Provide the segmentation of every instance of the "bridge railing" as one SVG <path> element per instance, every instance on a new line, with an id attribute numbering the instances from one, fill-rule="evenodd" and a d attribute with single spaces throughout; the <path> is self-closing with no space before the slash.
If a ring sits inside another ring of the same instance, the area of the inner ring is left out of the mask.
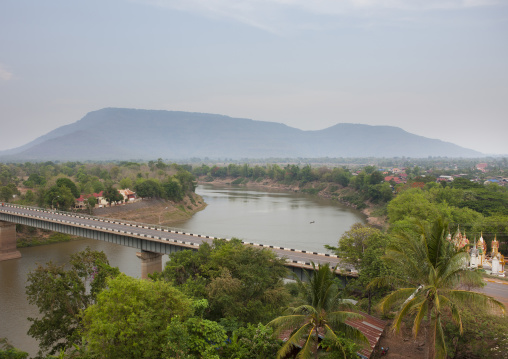
<path id="1" fill-rule="evenodd" d="M 215 237 L 213 236 L 189 233 L 177 228 L 151 224 L 142 223 L 131 221 L 112 219 L 94 216 L 81 213 L 54 210 L 31 206 L 22 205 L 18 204 L 4 203 L 3 206 L 31 210 L 51 214 L 57 214 L 69 217 L 79 218 L 96 221 L 104 223 L 109 223 L 127 225 L 136 228 L 136 227 L 157 230 L 164 232 L 169 232 L 179 234 L 187 235 L 209 239 L 217 239 L 221 238 L 229 241 L 232 239 L 219 236 Z M 250 245 L 266 249 L 273 249 L 291 252 L 303 253 L 323 256 L 333 258 L 340 258 L 336 255 L 327 253 L 321 253 L 312 251 L 300 250 L 292 248 L 276 246 L 244 241 L 241 242 L 246 245 Z M 347 268 L 348 271 L 355 271 L 351 268 Z M 306 265 L 310 265 L 310 263 L 302 262 Z M 296 263 L 300 261 L 292 261 Z M 2 207 L 0 207 L 1 212 Z"/>
<path id="2" fill-rule="evenodd" d="M 3 206 L 8 207 L 15 208 L 19 208 L 36 211 L 44 213 L 53 214 L 57 214 L 69 217 L 79 218 L 96 221 L 108 223 L 120 224 L 127 225 L 133 227 L 137 227 L 170 232 L 183 234 L 198 235 L 186 232 L 181 228 L 138 222 L 126 220 L 112 219 L 113 218 L 95 216 L 84 213 L 78 212 L 61 211 L 61 210 L 43 208 L 39 207 L 8 203 L 3 203 Z M 222 236 L 218 235 L 214 236 L 206 236 L 213 239 L 216 238 L 226 238 Z"/>

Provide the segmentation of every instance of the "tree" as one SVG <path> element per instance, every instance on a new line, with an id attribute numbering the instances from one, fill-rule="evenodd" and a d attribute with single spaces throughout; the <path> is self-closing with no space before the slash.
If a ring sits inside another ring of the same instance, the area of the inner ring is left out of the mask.
<path id="1" fill-rule="evenodd" d="M 166 330 L 165 344 L 163 346 L 164 358 L 171 358 L 202 359 L 219 359 L 218 349 L 223 346 L 227 339 L 226 331 L 219 323 L 201 318 L 192 317 L 182 322 L 178 315 L 172 318 Z"/>
<path id="2" fill-rule="evenodd" d="M 125 189 L 129 188 L 129 189 L 133 187 L 133 185 L 132 181 L 129 177 L 125 177 L 120 180 L 119 185 L 121 189 Z"/>
<path id="3" fill-rule="evenodd" d="M 55 185 L 51 187 L 48 191 L 44 192 L 44 203 L 48 206 L 52 208 L 56 208 L 60 210 L 67 210 L 73 206 L 75 202 L 75 198 L 70 189 L 66 186 L 62 186 L 60 187 Z"/>
<path id="4" fill-rule="evenodd" d="M 103 193 L 103 196 L 109 204 L 110 205 L 110 207 L 113 202 L 123 201 L 123 195 L 118 192 L 115 188 L 111 186 L 107 186 Z"/>
<path id="5" fill-rule="evenodd" d="M 92 195 L 90 195 L 90 196 L 86 198 L 85 203 L 90 215 L 93 215 L 93 210 L 97 204 L 98 202 L 96 197 Z"/>
<path id="6" fill-rule="evenodd" d="M 27 187 L 32 188 L 35 186 L 41 186 L 45 185 L 46 181 L 46 179 L 42 176 L 36 173 L 32 173 L 29 177 L 23 184 Z"/>
<path id="7" fill-rule="evenodd" d="M 13 191 L 7 186 L 4 186 L 0 187 L 0 199 L 5 202 L 9 202 L 13 197 Z"/>
<path id="8" fill-rule="evenodd" d="M 182 200 L 184 196 L 184 192 L 182 187 L 180 183 L 176 178 L 172 177 L 170 177 L 167 181 L 162 184 L 162 189 L 163 187 L 166 197 L 170 200 L 175 201 L 177 202 Z"/>
<path id="9" fill-rule="evenodd" d="M 349 319 L 362 319 L 361 315 L 348 311 L 340 310 L 343 305 L 339 297 L 340 293 L 334 281 L 334 275 L 328 264 L 318 266 L 317 271 L 313 262 L 314 271 L 312 276 L 307 274 L 308 284 L 298 280 L 299 285 L 305 297 L 305 304 L 288 309 L 289 314 L 272 320 L 268 325 L 275 328 L 274 334 L 278 335 L 282 330 L 292 330 L 290 337 L 283 345 L 277 354 L 277 358 L 283 358 L 290 352 L 292 348 L 302 346 L 298 358 L 310 358 L 313 352 L 318 359 L 319 335 L 323 335 L 328 342 L 342 350 L 341 336 L 367 344 L 367 339 L 360 331 L 345 322 Z M 343 351 L 344 358 L 347 356 Z"/>
<path id="10" fill-rule="evenodd" d="M 265 326 L 259 323 L 257 325 L 249 324 L 245 327 L 241 327 L 234 331 L 229 344 L 223 347 L 221 357 L 232 359 L 240 358 L 245 359 L 257 359 L 274 358 L 282 345 L 282 341 L 276 338 L 273 338 L 273 330 L 270 326 Z"/>
<path id="11" fill-rule="evenodd" d="M 386 247 L 390 241 L 390 237 L 379 230 L 359 223 L 352 224 L 351 229 L 343 234 L 340 239 L 337 248 L 327 245 L 324 246 L 331 250 L 340 257 L 342 262 L 353 266 L 359 273 L 358 278 L 348 284 L 348 288 L 362 292 L 368 299 L 367 311 L 370 315 L 372 302 L 372 294 L 378 295 L 384 291 L 379 290 L 373 291 L 366 285 L 375 278 L 391 274 L 391 271 L 382 259 Z"/>
<path id="12" fill-rule="evenodd" d="M 194 192 L 197 184 L 195 180 L 195 177 L 189 172 L 185 170 L 179 170 L 174 176 L 179 182 L 182 187 L 182 188 L 185 193 Z"/>
<path id="13" fill-rule="evenodd" d="M 379 305 L 384 312 L 395 305 L 399 309 L 393 323 L 393 330 L 399 331 L 403 319 L 410 315 L 414 314 L 413 330 L 414 336 L 418 334 L 422 321 L 426 316 L 429 327 L 427 334 L 428 358 L 446 358 L 446 348 L 442 321 L 447 310 L 462 332 L 461 304 L 474 302 L 483 306 L 490 305 L 500 308 L 504 312 L 503 304 L 484 294 L 457 289 L 461 282 L 467 280 L 473 283 L 479 279 L 476 272 L 468 271 L 465 265 L 468 254 L 463 250 L 457 250 L 446 238 L 448 231 L 448 224 L 441 219 L 434 222 L 432 226 L 419 224 L 416 237 L 406 233 L 400 236 L 396 242 L 388 248 L 385 259 L 402 269 L 405 275 L 400 281 L 409 285 L 398 289 L 384 298 Z M 382 278 L 373 282 L 372 285 L 382 282 L 387 282 L 390 278 Z"/>
<path id="14" fill-rule="evenodd" d="M 425 192 L 418 188 L 406 190 L 389 202 L 387 208 L 388 216 L 390 224 L 408 217 L 412 217 L 423 221 L 432 222 L 438 218 L 440 214 L 438 208 L 430 201 L 429 196 Z"/>
<path id="15" fill-rule="evenodd" d="M 113 166 L 110 170 L 110 174 L 111 178 L 116 179 L 120 173 L 120 168 L 117 166 Z"/>
<path id="16" fill-rule="evenodd" d="M 58 187 L 62 187 L 64 186 L 70 189 L 71 192 L 75 198 L 78 198 L 80 195 L 79 191 L 77 187 L 73 181 L 68 178 L 63 177 L 57 179 L 56 184 Z"/>
<path id="17" fill-rule="evenodd" d="M 73 343 L 79 344 L 80 340 L 79 330 L 81 326 L 80 312 L 86 308 L 94 302 L 98 293 L 105 287 L 105 281 L 108 276 L 114 276 L 118 274 L 118 269 L 109 266 L 107 258 L 103 252 L 92 251 L 89 247 L 86 250 L 72 255 L 70 261 L 70 268 L 66 269 L 64 265 L 58 266 L 49 261 L 44 267 L 40 265 L 28 274 L 26 292 L 29 303 L 37 306 L 41 315 L 37 318 L 27 318 L 32 322 L 28 334 L 37 339 L 41 350 L 53 354 L 71 347 Z"/>
<path id="18" fill-rule="evenodd" d="M 343 262 L 353 265 L 357 269 L 359 268 L 361 263 L 370 238 L 380 231 L 370 226 L 363 225 L 362 223 L 356 223 L 352 225 L 350 230 L 345 232 L 338 241 L 338 247 L 333 247 L 329 245 L 325 245 L 326 249 L 332 250 L 340 257 Z"/>
<path id="19" fill-rule="evenodd" d="M 21 351 L 15 348 L 11 345 L 9 344 L 5 338 L 0 338 L 0 359 L 25 359 L 30 355 L 26 352 Z"/>
<path id="20" fill-rule="evenodd" d="M 166 329 L 176 315 L 183 321 L 192 314 L 192 308 L 190 300 L 178 290 L 165 281 L 150 281 L 132 278 L 121 274 L 115 278 L 108 279 L 107 288 L 98 295 L 96 303 L 85 310 L 83 316 L 83 340 L 88 352 L 92 355 L 104 358 L 163 358 L 163 350 L 167 333 Z"/>
<path id="21" fill-rule="evenodd" d="M 138 195 L 143 198 L 152 197 L 158 198 L 162 197 L 163 191 L 161 186 L 159 182 L 155 180 L 151 179 L 146 179 L 148 180 L 143 180 L 135 184 L 134 188 Z"/>
<path id="22" fill-rule="evenodd" d="M 159 279 L 170 281 L 179 287 L 187 294 L 196 298 L 206 298 L 211 306 L 206 314 L 206 319 L 219 320 L 224 317 L 237 318 L 240 324 L 263 322 L 272 319 L 285 304 L 288 299 L 288 295 L 283 285 L 283 280 L 287 273 L 284 260 L 277 258 L 272 251 L 245 246 L 238 238 L 230 241 L 215 239 L 212 245 L 203 243 L 197 251 L 182 251 L 170 254 L 170 258 Z"/>
<path id="23" fill-rule="evenodd" d="M 30 190 L 27 190 L 27 191 L 24 196 L 23 200 L 25 204 L 29 204 L 29 205 L 34 203 L 36 198 L 34 193 Z"/>

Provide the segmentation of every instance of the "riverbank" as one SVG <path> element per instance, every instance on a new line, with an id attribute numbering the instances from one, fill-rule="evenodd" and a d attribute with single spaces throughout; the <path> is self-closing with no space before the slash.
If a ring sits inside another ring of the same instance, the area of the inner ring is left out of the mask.
<path id="1" fill-rule="evenodd" d="M 190 218 L 196 213 L 206 208 L 206 204 L 201 196 L 194 193 L 190 196 L 186 196 L 181 202 L 175 202 L 159 199 L 146 199 L 133 203 L 116 206 L 99 208 L 94 210 L 94 215 L 100 217 L 119 219 L 134 222 L 150 224 L 157 224 L 169 226 L 173 224 Z"/>
<path id="2" fill-rule="evenodd" d="M 75 236 L 62 233 L 49 231 L 21 225 L 17 227 L 16 238 L 16 244 L 17 248 L 25 248 L 38 246 L 50 244 L 67 242 L 75 240 L 81 239 L 82 237 Z"/>
<path id="3" fill-rule="evenodd" d="M 358 208 L 344 199 L 346 197 L 351 195 L 352 189 L 342 187 L 334 184 L 324 184 L 320 182 L 311 182 L 302 188 L 297 184 L 285 184 L 269 179 L 264 179 L 260 181 L 243 181 L 240 185 L 255 188 L 274 189 L 305 193 L 316 195 L 322 198 L 336 200 L 349 207 L 356 209 Z M 387 225 L 386 217 L 376 215 L 380 208 L 369 202 L 365 202 L 366 207 L 360 210 L 359 210 L 366 218 L 367 223 L 372 226 L 379 228 L 385 228 Z M 212 181 L 205 181 L 203 176 L 202 178 L 198 178 L 198 183 L 203 184 L 231 185 L 236 183 L 237 179 L 231 178 L 215 179 Z"/>

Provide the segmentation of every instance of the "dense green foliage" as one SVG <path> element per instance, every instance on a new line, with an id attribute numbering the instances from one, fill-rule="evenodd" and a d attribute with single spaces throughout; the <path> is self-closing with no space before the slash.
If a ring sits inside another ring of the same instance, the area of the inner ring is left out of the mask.
<path id="1" fill-rule="evenodd" d="M 71 258 L 69 270 L 62 266 L 58 266 L 50 262 L 45 266 L 40 265 L 28 274 L 26 291 L 29 302 L 38 308 L 40 315 L 36 318 L 27 318 L 33 323 L 27 333 L 38 340 L 41 351 L 53 354 L 71 347 L 75 343 L 79 344 L 81 323 L 80 312 L 95 302 L 98 294 L 106 285 L 106 277 L 118 275 L 118 269 L 112 268 L 108 265 L 108 260 L 103 252 L 91 251 L 88 247 L 85 251 L 74 254 Z"/>
<path id="2" fill-rule="evenodd" d="M 156 162 L 152 161 L 145 163 L 126 162 L 112 163 L 102 163 L 98 164 L 74 162 L 58 163 L 51 162 L 15 164 L 0 164 L 0 200 L 8 202 L 67 210 L 73 208 L 75 204 L 75 199 L 82 195 L 86 198 L 93 193 L 99 193 L 104 190 L 103 195 L 109 204 L 121 202 L 125 199 L 118 193 L 118 189 L 130 189 L 136 191 L 139 197 L 168 199 L 176 202 L 180 201 L 195 191 L 196 183 L 190 167 L 185 165 L 167 164 L 160 159 Z M 92 212 L 94 203 L 85 201 L 85 207 L 88 212 Z"/>
<path id="3" fill-rule="evenodd" d="M 214 240 L 212 245 L 205 243 L 201 245 L 197 252 L 184 251 L 171 254 L 170 259 L 161 275 L 154 277 L 171 282 L 185 293 L 197 299 L 206 298 L 209 303 L 209 308 L 205 314 L 205 318 L 217 321 L 226 317 L 241 325 L 252 323 L 265 322 L 272 317 L 287 303 L 288 295 L 284 288 L 282 280 L 286 277 L 287 270 L 282 259 L 278 259 L 272 251 L 243 245 L 239 240 L 234 239 L 230 241 L 222 240 Z"/>
<path id="4" fill-rule="evenodd" d="M 10 345 L 5 338 L 0 338 L 0 359 L 25 359 L 27 358 L 29 354 L 25 352 L 19 350 Z"/>
<path id="5" fill-rule="evenodd" d="M 259 323 L 257 326 L 249 324 L 245 327 L 241 327 L 234 331 L 229 344 L 223 348 L 221 355 L 222 358 L 233 359 L 239 358 L 246 359 L 256 359 L 275 358 L 278 351 L 282 345 L 282 341 L 274 337 L 272 328 Z"/>
<path id="6" fill-rule="evenodd" d="M 98 294 L 96 303 L 85 309 L 83 316 L 83 344 L 89 353 L 104 358 L 163 358 L 163 346 L 166 342 L 166 329 L 172 318 L 177 316 L 184 319 L 191 315 L 190 301 L 179 291 L 169 284 L 162 281 L 149 281 L 131 278 L 122 274 L 107 281 L 107 289 Z"/>
<path id="7" fill-rule="evenodd" d="M 358 271 L 358 276 L 356 280 L 349 281 L 346 290 L 353 293 L 359 300 L 366 299 L 366 304 L 364 301 L 360 302 L 360 306 L 366 308 L 367 312 L 371 315 L 372 301 L 377 302 L 391 288 L 386 286 L 377 288 L 373 290 L 367 286 L 374 278 L 384 277 L 388 276 L 395 275 L 396 269 L 387 265 L 383 258 L 386 249 L 392 241 L 391 237 L 387 234 L 378 229 L 358 223 L 355 223 L 348 232 L 347 230 L 341 237 L 337 247 L 325 246 L 327 249 L 331 250 L 341 258 L 344 265 L 349 265 Z"/>

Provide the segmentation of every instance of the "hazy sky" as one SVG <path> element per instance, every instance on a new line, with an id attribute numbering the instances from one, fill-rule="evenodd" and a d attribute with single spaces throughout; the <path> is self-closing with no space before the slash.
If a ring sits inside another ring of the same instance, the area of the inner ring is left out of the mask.
<path id="1" fill-rule="evenodd" d="M 76 1 L 62 0 L 1 0 L 0 8 L 0 150 L 20 146 L 58 127 L 79 120 L 88 112 L 107 107 L 142 108 L 214 113 L 257 120 L 279 122 L 305 130 L 322 129 L 342 122 L 397 126 L 416 134 L 448 141 L 486 153 L 508 154 L 508 0 L 99 0 Z"/>

